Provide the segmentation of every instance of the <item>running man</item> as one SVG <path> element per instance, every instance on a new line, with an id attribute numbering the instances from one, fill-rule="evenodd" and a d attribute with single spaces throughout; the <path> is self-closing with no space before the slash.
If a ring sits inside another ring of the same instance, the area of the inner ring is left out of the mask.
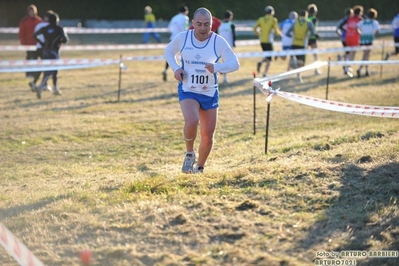
<path id="1" fill-rule="evenodd" d="M 152 9 L 150 6 L 146 6 L 144 9 L 144 19 L 145 27 L 149 29 L 153 29 L 156 28 L 156 18 L 154 14 L 152 13 Z M 161 43 L 161 38 L 158 32 L 145 32 L 143 36 L 143 42 L 144 44 L 148 43 L 150 35 L 156 39 L 158 43 Z"/>
<path id="2" fill-rule="evenodd" d="M 229 10 L 226 10 L 224 15 L 224 19 L 217 31 L 220 36 L 221 36 L 227 41 L 231 48 L 235 48 L 235 43 L 236 37 L 235 26 L 233 22 L 232 23 L 233 16 L 233 12 Z M 228 84 L 227 73 L 223 73 L 223 84 Z"/>
<path id="3" fill-rule="evenodd" d="M 380 29 L 378 21 L 376 19 L 378 14 L 376 10 L 372 8 L 370 8 L 367 12 L 367 18 L 363 20 L 360 21 L 357 25 L 358 30 L 361 35 L 360 36 L 360 45 L 363 46 L 372 46 L 375 35 L 378 34 Z M 363 50 L 363 55 L 362 60 L 364 61 L 368 61 L 370 56 L 370 49 L 366 49 L 368 50 Z M 360 78 L 363 65 L 360 65 L 357 71 L 357 77 Z M 368 69 L 368 65 L 365 66 L 366 69 L 365 76 L 370 76 Z"/>
<path id="4" fill-rule="evenodd" d="M 275 12 L 273 6 L 266 6 L 265 11 L 265 16 L 259 18 L 253 27 L 253 32 L 254 30 L 255 35 L 259 37 L 261 45 L 263 51 L 273 51 L 274 33 L 275 33 L 281 37 L 281 33 L 278 26 L 278 20 L 274 16 Z M 257 63 L 257 72 L 260 73 L 261 67 L 263 62 L 267 63 L 266 64 L 263 74 L 263 77 L 266 77 L 268 71 L 272 60 L 272 56 L 267 56 Z"/>
<path id="5" fill-rule="evenodd" d="M 240 66 L 236 55 L 223 37 L 211 31 L 212 23 L 212 14 L 208 9 L 201 7 L 195 11 L 192 22 L 194 29 L 179 33 L 167 46 L 164 53 L 166 59 L 174 73 L 175 80 L 178 80 L 178 94 L 180 105 L 184 119 L 183 135 L 185 140 L 186 152 L 182 169 L 182 173 L 199 173 L 203 172 L 206 161 L 213 147 L 219 103 L 218 78 L 217 72 L 226 73 L 238 70 Z M 194 168 L 196 157 L 194 149 L 194 144 L 197 134 L 199 123 L 200 125 L 200 134 L 201 138 L 198 150 L 199 155 L 196 167 Z M 181 61 L 179 65 L 174 58 L 179 52 L 181 56 Z"/>
<path id="6" fill-rule="evenodd" d="M 293 38 L 293 43 L 292 48 L 293 50 L 298 49 L 305 49 L 306 45 L 308 42 L 308 34 L 314 34 L 314 28 L 313 23 L 308 20 L 308 12 L 305 10 L 301 10 L 299 13 L 299 17 L 295 24 L 287 31 L 286 35 Z M 291 61 L 290 63 L 292 68 L 297 68 L 301 67 L 305 65 L 305 54 L 302 54 L 294 56 L 291 57 Z M 297 79 L 298 83 L 303 83 L 303 81 L 300 73 L 297 73 Z"/>
<path id="7" fill-rule="evenodd" d="M 290 28 L 294 25 L 298 17 L 298 16 L 297 12 L 293 11 L 291 11 L 288 16 L 288 18 L 282 21 L 279 25 L 280 30 L 282 33 L 281 41 L 282 43 L 282 50 L 285 51 L 292 49 L 293 38 L 286 35 L 286 34 Z M 287 71 L 289 71 L 291 67 L 289 61 Z M 287 56 L 283 55 L 285 56 L 281 56 L 282 59 L 285 60 Z"/>
<path id="8" fill-rule="evenodd" d="M 340 37 L 342 44 L 344 48 L 347 46 L 345 39 L 346 39 L 346 26 L 344 26 L 342 30 L 337 26 L 336 32 Z M 344 11 L 344 15 L 345 15 L 338 23 L 338 25 L 340 25 L 350 17 L 353 16 L 353 9 L 351 8 L 346 8 Z M 338 56 L 338 61 L 341 61 L 342 59 L 345 61 L 347 60 L 349 53 L 349 51 L 345 51 L 343 56 L 339 55 Z M 347 67 L 343 66 L 345 76 L 346 74 L 347 76 L 346 68 Z"/>
<path id="9" fill-rule="evenodd" d="M 189 18 L 188 16 L 189 10 L 187 6 L 181 6 L 179 9 L 179 13 L 174 16 L 171 20 L 168 25 L 168 29 L 171 33 L 170 37 L 170 41 L 179 33 L 188 29 L 189 25 Z M 164 71 L 162 72 L 163 80 L 163 81 L 167 81 L 167 73 L 169 66 L 167 62 L 166 62 Z"/>
<path id="10" fill-rule="evenodd" d="M 308 20 L 312 22 L 314 27 L 314 34 L 313 34 L 309 36 L 308 45 L 309 46 L 313 49 L 317 49 L 318 48 L 317 44 L 317 40 L 319 37 L 319 35 L 317 33 L 317 29 L 319 21 L 317 17 L 316 18 L 318 10 L 316 5 L 314 4 L 309 4 L 307 8 L 308 16 Z M 314 60 L 315 61 L 319 60 L 318 59 L 318 54 L 316 53 L 313 54 Z M 321 73 L 319 69 L 315 69 L 315 75 L 320 75 Z"/>
<path id="11" fill-rule="evenodd" d="M 48 19 L 48 15 L 53 12 L 52 10 L 48 10 L 43 17 L 43 19 L 40 23 L 35 26 L 34 32 L 38 31 L 49 24 Z M 43 50 L 43 48 L 41 44 L 45 42 L 44 36 L 40 35 L 38 36 L 37 36 L 41 41 L 36 44 L 37 49 L 36 50 L 38 57 L 38 58 L 42 58 Z M 34 80 L 29 83 L 32 91 L 35 92 L 36 90 L 36 82 L 39 80 L 41 72 L 39 70 L 38 72 L 34 72 L 33 79 Z M 52 89 L 51 87 L 46 84 L 46 86 L 42 89 L 45 90 L 51 91 Z"/>
<path id="12" fill-rule="evenodd" d="M 392 22 L 393 33 L 395 46 L 395 51 L 391 52 L 386 54 L 385 60 L 388 60 L 390 56 L 393 56 L 399 54 L 399 11 L 398 13 L 394 18 Z"/>
<path id="13" fill-rule="evenodd" d="M 346 20 L 342 21 L 340 25 L 338 25 L 338 28 L 342 31 L 346 30 L 346 36 L 345 40 L 347 47 L 358 47 L 360 44 L 360 35 L 357 28 L 357 24 L 364 18 L 362 18 L 363 12 L 363 7 L 359 5 L 357 5 L 353 7 L 353 12 L 354 12 L 353 16 L 348 17 Z M 347 58 L 348 61 L 353 61 L 355 57 L 356 51 L 357 50 L 351 50 L 353 51 L 349 51 Z M 345 66 L 345 71 L 349 77 L 353 77 L 352 68 L 349 66 Z M 346 29 L 344 28 L 346 25 Z"/>
<path id="14" fill-rule="evenodd" d="M 34 38 L 42 45 L 43 49 L 42 60 L 50 59 L 59 59 L 59 50 L 62 43 L 66 43 L 68 40 L 68 35 L 64 32 L 63 28 L 59 26 L 59 17 L 57 13 L 53 12 L 48 14 L 48 19 L 49 25 L 42 28 L 33 34 Z M 49 78 L 52 76 L 53 84 L 53 95 L 61 95 L 61 91 L 57 88 L 57 79 L 58 70 L 52 70 L 50 71 L 45 71 L 40 85 L 36 89 L 37 98 L 41 100 L 41 91 L 48 85 L 46 85 Z M 41 41 L 38 36 L 44 35 L 44 42 Z"/>
<path id="15" fill-rule="evenodd" d="M 18 35 L 21 45 L 36 45 L 36 40 L 32 37 L 33 33 L 36 26 L 38 24 L 42 21 L 41 17 L 37 15 L 38 11 L 36 5 L 29 5 L 27 8 L 27 15 L 23 18 L 21 20 L 19 24 L 19 31 Z M 26 56 L 26 60 L 34 60 L 38 59 L 40 55 L 39 55 L 37 50 L 31 51 L 28 50 Z M 26 77 L 30 78 L 34 78 L 38 74 L 35 72 L 26 72 Z M 30 81 L 29 85 L 34 92 L 34 87 L 32 87 L 32 83 Z M 40 76 L 40 71 L 39 74 Z"/>

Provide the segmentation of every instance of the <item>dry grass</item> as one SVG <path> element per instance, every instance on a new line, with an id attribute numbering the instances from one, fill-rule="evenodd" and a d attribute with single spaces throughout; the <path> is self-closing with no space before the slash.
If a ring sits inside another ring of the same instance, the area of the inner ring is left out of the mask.
<path id="1" fill-rule="evenodd" d="M 312 265 L 318 251 L 365 250 L 399 250 L 398 172 L 399 133 L 397 119 L 382 119 L 343 114 L 311 108 L 276 97 L 271 105 L 269 153 L 264 155 L 265 97 L 257 92 L 257 135 L 252 134 L 252 73 L 256 62 L 255 58 L 241 60 L 241 69 L 230 76 L 231 86 L 221 87 L 221 105 L 215 146 L 203 175 L 184 175 L 179 172 L 184 152 L 182 137 L 182 118 L 177 100 L 176 81 L 161 82 L 161 74 L 164 62 L 125 62 L 129 69 L 123 73 L 121 101 L 117 102 L 118 66 L 59 72 L 59 82 L 63 95 L 58 98 L 45 91 L 40 101 L 30 91 L 23 73 L 0 74 L 0 107 L 0 220 L 47 265 L 80 265 L 79 252 L 88 248 L 93 254 L 93 265 Z M 352 79 L 344 77 L 340 68 L 332 69 L 328 99 L 363 104 L 399 106 L 398 66 L 385 66 L 383 77 L 379 77 L 380 66 L 373 66 L 370 78 Z M 322 76 L 304 73 L 305 84 L 297 85 L 294 78 L 274 84 L 283 90 L 321 98 L 325 96 L 326 68 Z M 163 51 L 86 52 L 63 52 L 62 58 L 119 58 L 119 54 L 129 55 L 161 55 Z M 398 259 L 358 259 L 359 265 L 398 265 Z M 1 265 L 16 265 L 12 258 L 0 249 Z M 272 64 L 271 73 L 283 72 L 287 64 L 279 60 Z M 23 57 L 23 53 L 3 52 L 2 59 L 17 59 Z M 259 51 L 259 47 L 238 47 L 237 52 Z M 372 57 L 378 60 L 381 52 L 376 50 Z"/>

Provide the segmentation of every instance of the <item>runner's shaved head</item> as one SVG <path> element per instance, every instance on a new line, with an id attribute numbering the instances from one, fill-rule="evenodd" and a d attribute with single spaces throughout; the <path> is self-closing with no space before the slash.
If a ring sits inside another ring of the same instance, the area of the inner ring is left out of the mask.
<path id="1" fill-rule="evenodd" d="M 195 20 L 197 15 L 208 16 L 206 17 L 212 18 L 211 12 L 206 8 L 202 7 L 200 8 L 198 8 L 195 12 L 193 16 L 193 20 Z"/>

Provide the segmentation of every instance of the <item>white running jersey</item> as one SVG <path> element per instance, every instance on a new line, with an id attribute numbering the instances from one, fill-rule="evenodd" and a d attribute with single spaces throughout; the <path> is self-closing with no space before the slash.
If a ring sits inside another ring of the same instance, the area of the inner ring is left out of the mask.
<path id="1" fill-rule="evenodd" d="M 212 97 L 218 88 L 217 75 L 216 73 L 210 73 L 205 67 L 205 63 L 217 63 L 220 58 L 216 53 L 215 49 L 216 39 L 221 37 L 214 33 L 204 42 L 200 42 L 193 37 L 194 31 L 191 30 L 186 33 L 186 39 L 181 51 L 181 60 L 182 68 L 186 73 L 183 79 L 183 85 L 182 87 L 184 91 L 200 93 L 201 94 Z"/>
<path id="2" fill-rule="evenodd" d="M 286 19 L 279 24 L 279 27 L 282 33 L 281 40 L 282 46 L 292 46 L 293 40 L 293 36 L 290 37 L 286 35 L 286 34 L 295 23 L 296 20 L 287 18 L 289 19 Z"/>
<path id="3" fill-rule="evenodd" d="M 228 21 L 223 21 L 219 27 L 218 30 L 218 34 L 222 36 L 228 43 L 231 46 L 229 47 L 234 47 L 233 33 L 232 26 L 232 22 Z"/>
<path id="4" fill-rule="evenodd" d="M 171 33 L 170 40 L 171 40 L 180 32 L 188 30 L 189 26 L 189 18 L 188 16 L 181 13 L 179 13 L 172 18 L 168 25 L 168 29 Z"/>

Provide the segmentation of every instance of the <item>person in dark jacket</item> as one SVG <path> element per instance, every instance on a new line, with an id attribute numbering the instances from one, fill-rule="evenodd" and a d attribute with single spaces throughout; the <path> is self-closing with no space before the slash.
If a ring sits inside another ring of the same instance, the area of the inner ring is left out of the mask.
<path id="1" fill-rule="evenodd" d="M 66 43 L 68 40 L 68 36 L 62 27 L 59 26 L 59 17 L 57 13 L 53 12 L 48 14 L 48 19 L 49 25 L 42 28 L 33 34 L 34 38 L 42 45 L 43 49 L 42 59 L 59 59 L 59 50 L 62 43 Z M 41 91 L 47 86 L 46 83 L 48 79 L 52 76 L 53 84 L 53 95 L 61 95 L 61 91 L 57 88 L 57 78 L 58 70 L 52 70 L 50 71 L 45 71 L 41 84 L 36 88 L 37 97 L 40 99 L 41 97 Z M 37 37 L 42 34 L 44 38 L 44 43 Z"/>

